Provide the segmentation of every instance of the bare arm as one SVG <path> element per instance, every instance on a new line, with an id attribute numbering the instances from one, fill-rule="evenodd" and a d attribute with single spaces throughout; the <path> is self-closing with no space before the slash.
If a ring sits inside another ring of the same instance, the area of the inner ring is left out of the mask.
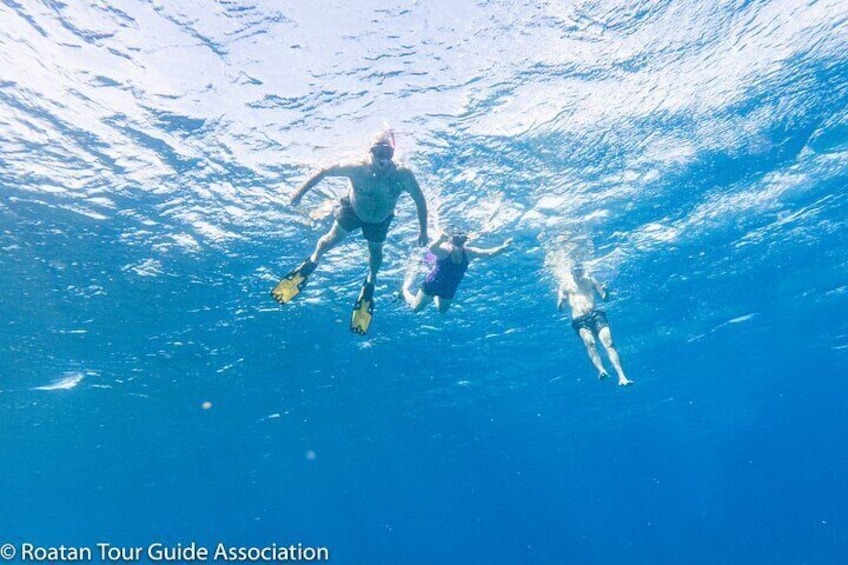
<path id="1" fill-rule="evenodd" d="M 292 196 L 290 202 L 292 206 L 297 206 L 301 200 L 304 194 L 326 177 L 350 177 L 356 166 L 348 165 L 338 164 L 329 167 L 323 168 L 306 180 L 295 192 Z"/>
<path id="2" fill-rule="evenodd" d="M 450 252 L 443 244 L 447 239 L 447 234 L 440 232 L 438 237 L 431 242 L 428 246 L 429 251 L 435 255 L 439 259 L 443 259 L 448 256 Z"/>
<path id="3" fill-rule="evenodd" d="M 427 229 L 428 212 L 425 198 L 419 184 L 418 183 L 411 171 L 406 170 L 404 186 L 412 198 L 416 206 L 419 225 L 419 234 L 418 241 L 419 245 L 426 245 L 428 240 Z"/>
<path id="4" fill-rule="evenodd" d="M 605 286 L 600 284 L 595 278 L 591 278 L 593 287 L 603 301 L 607 301 L 609 297 L 609 294 Z"/>
<path id="5" fill-rule="evenodd" d="M 557 311 L 562 311 L 565 303 L 567 299 L 567 290 L 565 284 L 561 284 L 558 289 L 557 306 Z"/>
<path id="6" fill-rule="evenodd" d="M 480 248 L 465 246 L 466 253 L 469 255 L 469 259 L 480 257 L 492 257 L 502 253 L 512 245 L 513 238 L 508 238 L 502 245 L 491 248 Z"/>

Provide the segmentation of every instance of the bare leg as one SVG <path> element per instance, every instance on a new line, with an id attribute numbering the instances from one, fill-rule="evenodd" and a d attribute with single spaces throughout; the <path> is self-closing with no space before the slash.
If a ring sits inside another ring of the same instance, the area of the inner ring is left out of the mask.
<path id="1" fill-rule="evenodd" d="M 368 242 L 369 258 L 369 272 L 368 281 L 372 283 L 376 282 L 376 277 L 383 260 L 383 242 Z"/>
<path id="2" fill-rule="evenodd" d="M 348 233 L 345 229 L 340 226 L 338 222 L 335 221 L 330 231 L 319 239 L 317 243 L 314 251 L 310 257 L 310 261 L 317 263 L 323 255 L 343 239 Z"/>
<path id="3" fill-rule="evenodd" d="M 416 295 L 413 295 L 407 286 L 403 286 L 403 291 L 404 299 L 410 307 L 416 313 L 422 311 L 426 306 L 432 302 L 433 298 L 432 296 L 426 295 L 420 288 Z"/>
<path id="4" fill-rule="evenodd" d="M 599 373 L 599 379 L 604 379 L 608 376 L 596 348 L 594 336 L 591 331 L 585 328 L 581 328 L 579 334 L 587 350 L 587 352 L 591 361 Z"/>
<path id="5" fill-rule="evenodd" d="M 602 343 L 606 351 L 611 363 L 612 363 L 618 376 L 618 384 L 622 386 L 630 385 L 634 383 L 627 378 L 622 368 L 619 355 L 614 347 L 614 345 L 609 327 L 603 327 L 599 332 L 598 336 Z"/>
<path id="6" fill-rule="evenodd" d="M 443 314 L 447 312 L 451 304 L 451 299 L 448 299 L 440 297 L 436 297 L 436 303 L 439 313 Z"/>

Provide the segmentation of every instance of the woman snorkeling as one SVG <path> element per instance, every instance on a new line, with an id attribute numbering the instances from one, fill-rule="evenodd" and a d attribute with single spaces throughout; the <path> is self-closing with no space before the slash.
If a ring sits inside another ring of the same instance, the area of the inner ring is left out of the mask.
<path id="1" fill-rule="evenodd" d="M 505 251 L 512 243 L 512 238 L 507 239 L 502 245 L 492 248 L 481 248 L 466 246 L 469 234 L 454 228 L 450 233 L 440 232 L 439 237 L 429 243 L 427 258 L 432 267 L 417 294 L 413 295 L 410 289 L 413 280 L 404 281 L 403 298 L 414 312 L 420 312 L 429 304 L 435 300 L 439 312 L 444 313 L 448 310 L 458 287 L 463 278 L 471 260 L 480 257 L 492 257 Z"/>

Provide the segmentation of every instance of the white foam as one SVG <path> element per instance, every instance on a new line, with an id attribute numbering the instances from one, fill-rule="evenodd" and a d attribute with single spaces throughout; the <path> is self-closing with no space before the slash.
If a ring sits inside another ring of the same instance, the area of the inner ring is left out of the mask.
<path id="1" fill-rule="evenodd" d="M 759 314 L 755 313 L 751 313 L 751 314 L 744 315 L 730 320 L 726 323 L 730 324 L 734 324 L 744 322 L 749 320 L 757 316 Z"/>
<path id="2" fill-rule="evenodd" d="M 58 390 L 68 390 L 74 388 L 83 380 L 85 376 L 83 372 L 74 372 L 70 373 L 65 373 L 63 377 L 49 384 L 37 387 L 33 387 L 31 390 L 49 391 Z"/>

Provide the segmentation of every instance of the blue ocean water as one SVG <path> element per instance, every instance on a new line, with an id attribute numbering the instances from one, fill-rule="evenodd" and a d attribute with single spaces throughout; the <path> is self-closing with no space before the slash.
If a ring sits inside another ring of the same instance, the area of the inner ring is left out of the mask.
<path id="1" fill-rule="evenodd" d="M 257 546 L 298 544 L 329 547 L 332 564 L 843 563 L 848 553 L 848 236 L 844 225 L 848 207 L 848 2 L 795 0 L 749 1 L 399 2 L 69 1 L 2 0 L 0 11 L 0 544 L 147 546 L 152 543 Z M 430 206 L 431 229 L 457 223 L 478 234 L 480 246 L 516 238 L 508 254 L 472 265 L 450 312 L 413 314 L 391 297 L 421 258 L 413 203 L 402 197 L 388 240 L 372 328 L 364 338 L 347 331 L 348 315 L 366 270 L 366 245 L 356 236 L 328 254 L 301 297 L 281 308 L 267 294 L 276 281 L 303 258 L 330 224 L 328 202 L 344 193 L 344 182 L 325 181 L 293 209 L 288 196 L 317 167 L 364 154 L 371 134 L 385 126 L 397 132 L 398 157 L 415 171 Z M 614 292 L 606 311 L 632 388 L 598 381 L 583 348 L 555 304 L 557 283 L 577 259 Z"/>

